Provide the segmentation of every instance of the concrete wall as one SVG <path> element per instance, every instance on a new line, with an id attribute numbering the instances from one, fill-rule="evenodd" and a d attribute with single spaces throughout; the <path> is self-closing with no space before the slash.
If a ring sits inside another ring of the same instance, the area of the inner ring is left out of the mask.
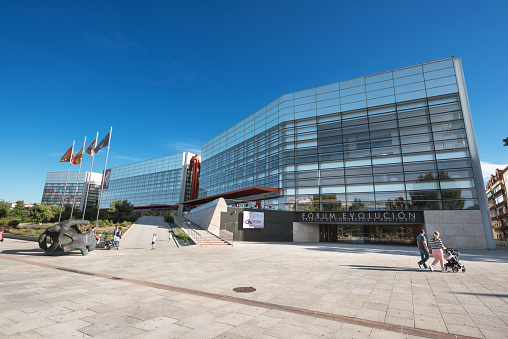
<path id="1" fill-rule="evenodd" d="M 205 229 L 218 236 L 220 235 L 221 212 L 227 212 L 227 204 L 223 198 L 219 198 L 219 200 L 216 205 L 206 209 L 196 212 L 190 213 L 183 217 L 195 223 Z"/>
<path id="2" fill-rule="evenodd" d="M 435 211 L 424 211 L 425 225 L 425 230 L 429 239 L 435 231 L 438 231 L 445 247 L 461 249 L 487 249 L 487 244 L 481 212 L 480 210 L 447 210 Z"/>
<path id="3" fill-rule="evenodd" d="M 319 242 L 319 223 L 309 223 L 293 222 L 293 242 Z"/>

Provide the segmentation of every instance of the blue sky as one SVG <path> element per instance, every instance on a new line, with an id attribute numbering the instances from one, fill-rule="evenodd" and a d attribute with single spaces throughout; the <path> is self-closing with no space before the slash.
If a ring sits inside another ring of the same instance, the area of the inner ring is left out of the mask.
<path id="1" fill-rule="evenodd" d="M 503 147 L 502 139 L 508 136 L 506 125 L 508 98 L 507 91 L 508 1 L 428 1 L 424 3 L 415 1 L 188 1 L 3 1 L 0 7 L 0 106 L 2 158 L 0 168 L 0 199 L 11 201 L 40 202 L 47 171 L 67 171 L 67 165 L 58 161 L 75 139 L 80 147 L 85 136 L 92 140 L 97 130 L 102 138 L 113 125 L 108 168 L 184 151 L 199 152 L 203 143 L 283 94 L 449 56 L 461 57 L 463 64 L 481 161 L 498 167 L 508 163 L 508 147 Z M 106 151 L 97 154 L 96 169 L 104 166 Z M 82 170 L 89 170 L 90 160 L 86 157 Z"/>

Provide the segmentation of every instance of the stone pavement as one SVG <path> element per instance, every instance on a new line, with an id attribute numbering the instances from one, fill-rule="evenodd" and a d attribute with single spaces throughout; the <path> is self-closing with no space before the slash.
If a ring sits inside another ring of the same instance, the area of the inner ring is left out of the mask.
<path id="1" fill-rule="evenodd" d="M 165 248 L 177 248 L 177 246 L 173 240 L 169 241 L 169 230 L 165 222 L 163 217 L 151 216 L 143 216 L 123 234 L 120 244 L 120 250 L 127 249 L 151 249 L 151 242 L 153 234 L 156 234 L 156 249 Z"/>
<path id="2" fill-rule="evenodd" d="M 0 337 L 37 338 L 41 337 L 62 338 L 131 338 L 411 338 L 416 337 L 439 338 L 471 337 L 486 338 L 506 338 L 508 329 L 508 250 L 483 251 L 471 250 L 462 252 L 461 261 L 468 268 L 466 273 L 441 273 L 418 269 L 419 256 L 416 248 L 408 247 L 322 243 L 305 244 L 283 243 L 235 243 L 233 247 L 167 247 L 151 251 L 148 245 L 140 249 L 123 248 L 119 251 L 96 250 L 83 257 L 77 253 L 52 257 L 46 256 L 34 242 L 6 239 L 0 246 Z M 255 287 L 254 293 L 235 293 L 234 287 Z"/>

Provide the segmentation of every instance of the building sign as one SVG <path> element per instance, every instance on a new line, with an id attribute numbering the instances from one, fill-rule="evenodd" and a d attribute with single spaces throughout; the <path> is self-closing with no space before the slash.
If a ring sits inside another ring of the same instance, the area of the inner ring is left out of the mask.
<path id="1" fill-rule="evenodd" d="M 106 169 L 104 173 L 103 186 L 103 190 L 107 190 L 109 187 L 110 178 L 111 174 L 111 169 Z"/>
<path id="2" fill-rule="evenodd" d="M 348 211 L 346 212 L 298 212 L 298 222 L 337 222 L 342 223 L 353 222 L 357 223 L 361 222 L 370 223 L 399 223 L 424 224 L 423 211 Z"/>
<path id="3" fill-rule="evenodd" d="M 243 228 L 246 229 L 264 229 L 264 213 L 260 212 L 244 211 L 243 214 Z"/>

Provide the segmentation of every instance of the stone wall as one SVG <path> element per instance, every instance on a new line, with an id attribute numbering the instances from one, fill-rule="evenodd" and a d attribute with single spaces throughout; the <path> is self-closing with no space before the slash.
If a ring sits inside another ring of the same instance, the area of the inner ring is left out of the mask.
<path id="1" fill-rule="evenodd" d="M 219 198 L 216 205 L 206 209 L 195 212 L 192 212 L 183 217 L 188 219 L 198 225 L 212 233 L 220 237 L 220 231 L 221 213 L 227 211 L 227 204 L 223 198 Z"/>
<path id="2" fill-rule="evenodd" d="M 293 242 L 319 242 L 319 224 L 315 223 L 309 223 L 293 222 Z"/>
<path id="3" fill-rule="evenodd" d="M 480 210 L 445 210 L 439 211 L 436 210 L 432 211 L 424 211 L 425 227 L 427 238 L 431 238 L 434 231 L 438 231 L 445 247 L 461 249 L 487 249 L 485 234 Z"/>

